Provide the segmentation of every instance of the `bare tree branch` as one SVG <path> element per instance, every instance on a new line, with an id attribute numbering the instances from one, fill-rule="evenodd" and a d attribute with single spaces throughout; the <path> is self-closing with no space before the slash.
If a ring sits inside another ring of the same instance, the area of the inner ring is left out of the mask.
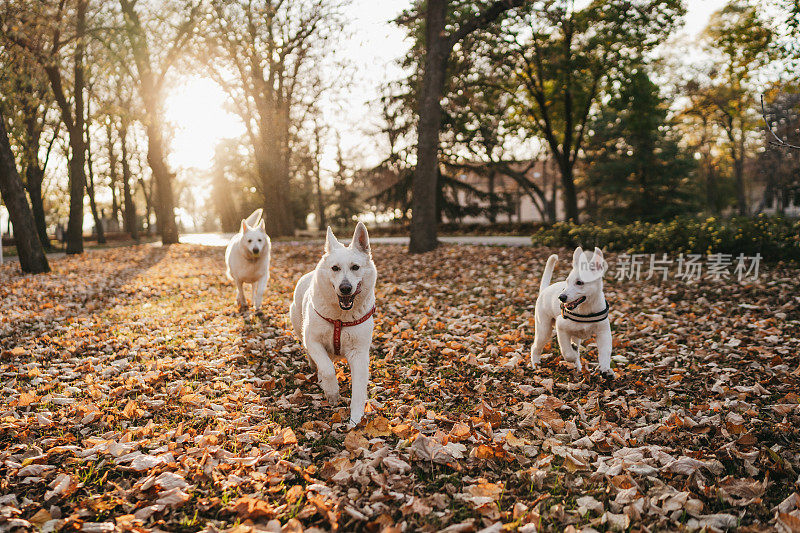
<path id="1" fill-rule="evenodd" d="M 771 135 L 775 139 L 768 142 L 772 146 L 776 146 L 780 147 L 793 149 L 800 150 L 800 146 L 794 145 L 789 143 L 785 140 L 780 138 L 775 132 L 772 128 L 771 124 L 767 117 L 764 104 L 764 99 L 762 94 L 760 97 L 762 116 L 767 130 Z"/>

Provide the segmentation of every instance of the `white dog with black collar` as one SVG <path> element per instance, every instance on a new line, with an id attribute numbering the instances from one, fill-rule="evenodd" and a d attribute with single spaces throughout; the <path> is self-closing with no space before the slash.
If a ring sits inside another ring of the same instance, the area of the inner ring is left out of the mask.
<path id="1" fill-rule="evenodd" d="M 544 346 L 551 339 L 554 326 L 563 358 L 575 364 L 577 371 L 581 373 L 582 367 L 579 351 L 582 340 L 595 336 L 597 345 L 599 370 L 605 377 L 614 378 L 615 374 L 611 367 L 612 338 L 609 317 L 609 307 L 603 292 L 603 275 L 608 268 L 600 248 L 595 248 L 593 255 L 589 258 L 579 246 L 574 252 L 572 270 L 565 281 L 550 284 L 555 265 L 558 257 L 554 254 L 549 257 L 540 283 L 540 290 L 535 309 L 535 336 L 531 351 L 531 360 L 534 367 L 539 365 Z"/>

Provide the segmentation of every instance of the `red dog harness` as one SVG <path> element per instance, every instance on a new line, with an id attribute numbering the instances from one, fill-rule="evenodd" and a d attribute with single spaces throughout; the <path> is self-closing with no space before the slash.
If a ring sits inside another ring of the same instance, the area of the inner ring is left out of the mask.
<path id="1" fill-rule="evenodd" d="M 337 356 L 341 355 L 341 332 L 342 328 L 360 325 L 369 319 L 374 313 L 376 309 L 375 304 L 361 319 L 349 322 L 344 322 L 337 319 L 333 319 L 323 316 L 315 309 L 314 309 L 317 314 L 326 321 L 330 323 L 334 326 L 333 339 L 334 354 Z"/>

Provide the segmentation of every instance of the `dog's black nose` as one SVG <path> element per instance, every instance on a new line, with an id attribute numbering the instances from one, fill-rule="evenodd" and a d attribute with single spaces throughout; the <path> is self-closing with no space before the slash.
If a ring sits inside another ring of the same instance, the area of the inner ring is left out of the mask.
<path id="1" fill-rule="evenodd" d="M 257 247 L 256 246 L 253 250 L 253 252 L 256 256 L 257 255 L 260 253 L 260 249 Z"/>
<path id="2" fill-rule="evenodd" d="M 345 283 L 340 284 L 339 291 L 344 295 L 348 295 L 351 293 L 352 289 L 352 285 L 348 282 L 343 282 Z"/>
<path id="3" fill-rule="evenodd" d="M 566 302 L 567 298 L 567 295 L 565 294 L 560 294 L 558 297 L 558 299 L 562 302 Z"/>

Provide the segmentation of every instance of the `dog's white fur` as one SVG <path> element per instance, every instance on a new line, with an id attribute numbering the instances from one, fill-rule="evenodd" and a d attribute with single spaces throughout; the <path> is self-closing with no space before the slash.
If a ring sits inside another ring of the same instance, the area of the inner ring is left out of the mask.
<path id="1" fill-rule="evenodd" d="M 558 256 L 554 254 L 549 257 L 540 283 L 540 289 L 535 309 L 535 336 L 531 351 L 531 360 L 534 367 L 539 365 L 542 351 L 546 343 L 551 339 L 554 325 L 563 359 L 574 363 L 578 372 L 582 369 L 579 351 L 582 340 L 595 336 L 598 350 L 599 371 L 608 377 L 616 376 L 610 366 L 611 361 L 612 339 L 609 317 L 599 322 L 585 323 L 576 322 L 562 317 L 560 305 L 562 300 L 568 305 L 577 303 L 582 297 L 586 299 L 573 307 L 571 311 L 584 315 L 602 311 L 605 307 L 606 301 L 604 296 L 602 275 L 607 269 L 607 264 L 604 260 L 602 251 L 597 247 L 590 259 L 579 246 L 574 252 L 572 270 L 566 280 L 549 285 Z M 579 262 L 588 259 L 589 269 L 598 272 L 599 276 L 581 276 L 579 266 Z"/>
<path id="2" fill-rule="evenodd" d="M 302 276 L 296 286 L 290 310 L 290 317 L 295 333 L 307 350 L 307 356 L 312 367 L 316 367 L 318 379 L 328 401 L 332 406 L 339 402 L 339 387 L 334 366 L 333 325 L 322 318 L 320 314 L 328 318 L 345 322 L 355 321 L 365 316 L 375 304 L 374 290 L 378 272 L 372 259 L 367 228 L 359 221 L 349 246 L 342 245 L 328 227 L 324 254 L 314 270 Z M 367 398 L 367 387 L 369 379 L 369 352 L 375 320 L 371 317 L 361 324 L 342 328 L 341 332 L 340 357 L 346 359 L 350 367 L 352 380 L 352 392 L 349 423 L 351 427 L 357 425 L 363 417 Z M 342 288 L 349 285 L 352 291 L 350 295 L 343 295 Z"/>
<path id="3" fill-rule="evenodd" d="M 265 224 L 261 217 L 263 210 L 259 208 L 241 222 L 241 227 L 239 232 L 231 238 L 226 250 L 227 277 L 236 283 L 237 290 L 236 301 L 241 308 L 247 307 L 247 299 L 244 293 L 243 283 L 252 284 L 252 294 L 253 306 L 256 310 L 260 309 L 264 292 L 269 280 L 270 272 L 271 241 L 265 230 Z"/>

